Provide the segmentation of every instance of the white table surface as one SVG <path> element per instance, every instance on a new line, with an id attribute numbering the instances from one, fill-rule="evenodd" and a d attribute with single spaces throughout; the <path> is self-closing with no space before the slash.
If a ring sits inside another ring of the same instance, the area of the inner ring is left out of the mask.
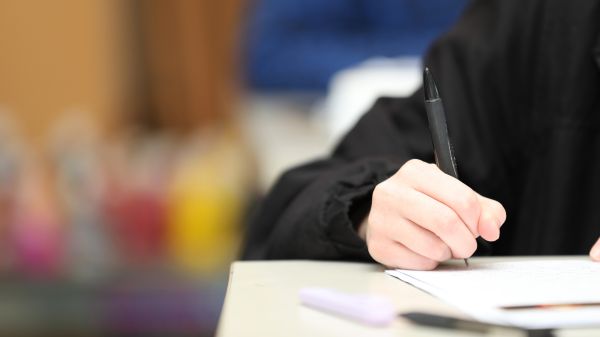
<path id="1" fill-rule="evenodd" d="M 381 295 L 391 299 L 397 308 L 398 312 L 421 311 L 464 317 L 460 312 L 430 295 L 383 273 L 383 267 L 373 264 L 336 262 L 298 261 L 258 261 L 256 262 L 234 262 L 231 267 L 226 297 L 217 332 L 218 337 L 267 336 L 341 336 L 345 337 L 362 336 L 478 336 L 478 334 L 417 327 L 399 318 L 390 326 L 383 328 L 369 327 L 300 305 L 298 294 L 300 289 L 306 287 L 325 287 L 348 293 Z M 560 331 L 556 336 L 600 336 L 600 329 Z M 469 263 L 478 263 L 487 258 L 472 258 Z M 520 259 L 518 258 L 493 258 L 497 260 Z"/>

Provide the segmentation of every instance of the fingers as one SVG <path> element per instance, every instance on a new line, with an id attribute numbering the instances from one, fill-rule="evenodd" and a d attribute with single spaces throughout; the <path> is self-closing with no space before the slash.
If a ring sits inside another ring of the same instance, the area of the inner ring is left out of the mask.
<path id="1" fill-rule="evenodd" d="M 403 166 L 404 174 L 411 176 L 407 180 L 411 186 L 444 204 L 451 208 L 459 216 L 475 237 L 480 235 L 485 239 L 489 241 L 494 241 L 498 239 L 500 234 L 499 229 L 506 219 L 506 213 L 502 205 L 497 201 L 481 196 L 469 187 L 458 180 L 444 173 L 433 164 L 429 164 L 418 160 L 412 160 L 407 165 Z"/>
<path id="2" fill-rule="evenodd" d="M 409 220 L 434 234 L 446 244 L 450 248 L 452 255 L 457 258 L 468 258 L 475 252 L 477 245 L 475 238 L 461 219 L 451 208 L 440 202 L 418 191 L 409 189 L 398 190 L 398 211 Z"/>
<path id="3" fill-rule="evenodd" d="M 417 160 L 413 160 L 407 165 L 403 166 L 404 172 L 399 172 L 411 176 L 407 180 L 409 184 L 417 190 L 446 205 L 454 210 L 475 237 L 479 236 L 478 227 L 478 222 L 481 211 L 478 194 L 469 187 L 453 177 L 446 174 L 438 169 L 436 165 Z"/>
<path id="4" fill-rule="evenodd" d="M 419 226 L 407 219 L 400 219 L 397 223 L 388 225 L 391 239 L 403 245 L 410 250 L 431 260 L 442 262 L 452 258 L 452 254 L 451 250 L 441 239 L 431 232 Z"/>
<path id="5" fill-rule="evenodd" d="M 590 256 L 592 260 L 600 262 L 600 239 L 598 239 L 598 240 L 594 245 L 590 251 Z"/>
<path id="6" fill-rule="evenodd" d="M 431 270 L 437 267 L 438 262 L 427 258 L 415 253 L 401 244 L 390 240 L 383 240 L 385 241 L 371 243 L 368 247 L 370 255 L 377 261 L 382 264 L 391 268 L 396 268 L 418 270 Z"/>
<path id="7" fill-rule="evenodd" d="M 494 200 L 478 195 L 479 202 L 480 202 L 482 211 L 481 212 L 478 224 L 478 229 L 481 236 L 488 241 L 494 241 L 498 239 L 500 235 L 500 228 L 506 220 L 506 212 L 501 204 Z"/>
<path id="8" fill-rule="evenodd" d="M 371 256 L 380 263 L 394 267 L 413 269 L 431 269 L 436 267 L 438 263 L 453 257 L 458 258 L 469 258 L 477 248 L 476 237 L 480 236 L 489 241 L 497 240 L 500 234 L 500 227 L 506 219 L 506 212 L 500 203 L 479 195 L 467 186 L 456 179 L 443 173 L 434 165 L 411 159 L 397 173 L 385 181 L 377 185 L 373 193 L 371 208 L 368 218 L 359 228 L 359 235 L 366 239 Z"/>

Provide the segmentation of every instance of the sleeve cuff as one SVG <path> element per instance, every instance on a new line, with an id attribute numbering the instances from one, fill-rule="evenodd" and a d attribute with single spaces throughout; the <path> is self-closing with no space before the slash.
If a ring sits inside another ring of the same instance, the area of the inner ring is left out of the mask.
<path id="1" fill-rule="evenodd" d="M 359 174 L 353 175 L 353 179 L 339 182 L 332 187 L 322 212 L 321 220 L 326 229 L 326 234 L 342 256 L 372 261 L 365 241 L 359 237 L 357 229 L 361 222 L 368 214 L 371 206 L 372 194 L 377 184 L 391 176 L 401 166 L 396 162 L 375 160 L 360 163 L 358 168 Z"/>

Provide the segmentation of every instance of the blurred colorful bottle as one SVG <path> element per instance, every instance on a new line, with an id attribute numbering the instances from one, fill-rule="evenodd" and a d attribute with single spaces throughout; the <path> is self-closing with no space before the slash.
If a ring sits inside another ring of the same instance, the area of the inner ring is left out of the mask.
<path id="1" fill-rule="evenodd" d="M 13 219 L 16 197 L 16 190 L 19 180 L 19 170 L 20 162 L 19 147 L 20 141 L 12 121 L 5 115 L 1 115 L 0 118 L 0 273 L 6 273 L 12 270 L 13 264 L 13 257 L 9 235 L 9 227 Z"/>
<path id="2" fill-rule="evenodd" d="M 7 239 L 7 233 L 8 225 L 11 220 L 14 207 L 14 183 L 17 178 L 12 164 L 12 160 L 5 155 L 4 151 L 0 150 L 0 273 L 6 272 L 11 266 L 10 255 L 8 247 L 9 243 Z"/>
<path id="3" fill-rule="evenodd" d="M 244 158 L 235 139 L 226 135 L 215 139 L 201 139 L 190 144 L 179 160 L 168 195 L 169 250 L 172 260 L 178 268 L 185 273 L 204 275 L 223 271 L 237 252 L 237 244 L 239 236 L 239 225 L 246 193 L 246 178 Z"/>
<path id="4" fill-rule="evenodd" d="M 163 263 L 165 251 L 165 217 L 164 184 L 168 163 L 165 152 L 159 141 L 155 142 L 147 142 L 143 140 L 135 140 L 135 145 L 120 145 L 124 147 L 134 147 L 127 151 L 119 172 L 115 173 L 118 178 L 113 180 L 112 187 L 106 203 L 108 212 L 112 223 L 113 231 L 125 268 L 151 267 Z"/>
<path id="5" fill-rule="evenodd" d="M 49 135 L 51 148 L 47 149 L 52 159 L 56 190 L 60 205 L 64 213 L 64 217 L 67 243 L 65 258 L 69 275 L 73 278 L 80 281 L 94 281 L 110 276 L 113 265 L 113 248 L 110 241 L 107 237 L 107 228 L 101 207 L 105 191 L 105 180 L 103 167 L 100 160 L 101 152 L 101 146 L 98 135 L 99 131 L 95 127 L 93 122 L 85 118 L 86 114 L 79 113 L 67 115 L 57 121 Z"/>
<path id="6" fill-rule="evenodd" d="M 158 263 L 162 260 L 164 249 L 164 206 L 160 197 L 143 190 L 133 189 L 122 191 L 110 201 L 109 210 L 115 237 L 125 267 L 143 267 Z"/>
<path id="7" fill-rule="evenodd" d="M 92 281 L 104 278 L 111 275 L 113 264 L 113 247 L 107 236 L 107 230 L 106 221 L 101 209 L 102 193 L 102 171 L 96 166 L 96 160 L 88 158 L 86 154 L 79 153 L 64 153 L 56 159 L 57 188 L 65 213 L 65 218 L 67 229 L 68 248 L 66 259 L 68 263 L 69 272 L 76 280 Z"/>
<path id="8" fill-rule="evenodd" d="M 58 277 L 62 270 L 62 231 L 59 220 L 59 216 L 44 168 L 36 153 L 26 148 L 8 114 L 1 114 L 0 119 L 0 131 L 3 150 L 2 151 L 2 185 L 5 194 L 5 218 L 4 237 L 1 243 L 2 255 L 8 257 L 11 269 L 25 276 L 45 278 Z"/>
<path id="9" fill-rule="evenodd" d="M 23 173 L 15 203 L 15 213 L 10 226 L 11 245 L 14 250 L 15 266 L 18 272 L 27 277 L 46 279 L 60 277 L 63 271 L 64 235 L 56 205 L 54 202 L 55 198 L 50 191 L 47 177 L 38 169 L 39 163 L 37 165 L 30 162 L 27 168 Z"/>

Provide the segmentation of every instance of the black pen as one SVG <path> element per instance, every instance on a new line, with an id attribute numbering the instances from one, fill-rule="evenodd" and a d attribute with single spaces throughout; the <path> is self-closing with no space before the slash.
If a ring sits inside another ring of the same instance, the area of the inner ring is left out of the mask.
<path id="1" fill-rule="evenodd" d="M 495 336 L 505 336 L 540 337 L 551 337 L 555 335 L 552 329 L 523 329 L 518 327 L 494 324 L 462 319 L 419 312 L 410 312 L 399 315 L 417 325 L 435 328 L 456 330 Z"/>
<path id="2" fill-rule="evenodd" d="M 458 175 L 456 167 L 456 163 L 451 142 L 449 138 L 446 116 L 442 100 L 440 96 L 435 82 L 429 68 L 425 67 L 423 75 L 423 84 L 425 100 L 425 104 L 433 146 L 436 164 L 441 171 L 457 179 Z M 465 265 L 468 266 L 468 260 L 464 259 Z"/>

